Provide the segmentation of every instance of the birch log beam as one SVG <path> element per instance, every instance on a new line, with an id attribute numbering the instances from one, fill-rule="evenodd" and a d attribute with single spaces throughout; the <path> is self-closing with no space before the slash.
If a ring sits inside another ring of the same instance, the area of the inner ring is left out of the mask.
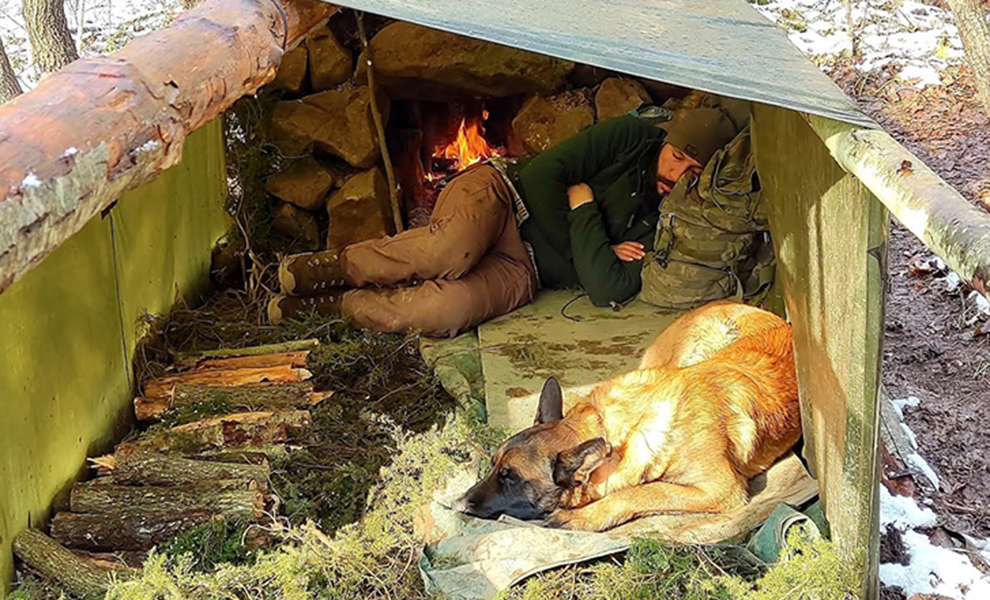
<path id="1" fill-rule="evenodd" d="M 307 34 L 327 21 L 338 8 L 315 0 L 210 0 L 182 14 L 170 26 L 137 38 L 113 55 L 79 60 L 44 78 L 35 89 L 0 107 L 0 293 L 128 189 L 149 181 L 180 160 L 186 136 L 213 120 L 237 100 L 273 80 L 285 50 L 298 44 Z"/>
<path id="2" fill-rule="evenodd" d="M 855 176 L 888 208 L 895 218 L 944 261 L 965 281 L 985 296 L 988 296 L 988 278 L 990 274 L 990 215 L 969 202 L 921 161 L 883 130 L 869 130 L 822 117 L 809 116 L 809 123 L 843 169 Z"/>

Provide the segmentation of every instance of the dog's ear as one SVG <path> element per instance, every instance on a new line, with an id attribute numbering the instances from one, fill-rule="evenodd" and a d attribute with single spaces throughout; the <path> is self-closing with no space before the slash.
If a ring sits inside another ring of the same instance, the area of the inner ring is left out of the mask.
<path id="1" fill-rule="evenodd" d="M 602 464 L 611 452 L 611 446 L 601 437 L 585 441 L 571 449 L 560 452 L 555 462 L 553 471 L 554 481 L 557 485 L 567 488 L 575 487 L 586 482 L 591 473 Z"/>
<path id="2" fill-rule="evenodd" d="M 535 421 L 535 425 L 556 421 L 562 419 L 563 415 L 563 406 L 562 391 L 558 382 L 554 377 L 550 377 L 545 382 L 540 395 L 538 409 Z"/>

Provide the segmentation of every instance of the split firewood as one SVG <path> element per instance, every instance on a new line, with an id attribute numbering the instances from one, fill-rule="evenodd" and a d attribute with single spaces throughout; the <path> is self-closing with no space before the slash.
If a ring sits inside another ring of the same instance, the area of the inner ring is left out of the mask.
<path id="1" fill-rule="evenodd" d="M 148 380 L 143 383 L 145 398 L 160 399 L 171 397 L 175 385 L 181 384 L 230 387 L 264 383 L 294 383 L 309 380 L 313 376 L 310 371 L 285 364 L 268 367 L 252 367 L 224 370 L 214 370 L 194 371 Z"/>
<path id="2" fill-rule="evenodd" d="M 179 353 L 177 363 L 180 368 L 192 368 L 197 366 L 199 362 L 205 359 L 213 359 L 265 355 L 290 352 L 307 351 L 319 346 L 320 342 L 316 339 L 308 339 L 242 348 L 232 348 L 190 353 Z"/>
<path id="3" fill-rule="evenodd" d="M 72 595 L 80 597 L 103 596 L 109 586 L 110 580 L 108 574 L 89 563 L 41 532 L 33 529 L 26 529 L 15 538 L 13 544 L 13 552 L 23 562 L 46 578 L 54 581 Z"/>
<path id="4" fill-rule="evenodd" d="M 295 368 L 305 368 L 309 350 L 300 351 L 286 352 L 281 353 L 224 358 L 201 358 L 191 366 L 191 371 L 198 372 L 212 370 L 233 370 L 245 368 L 267 368 L 285 365 Z"/>
<path id="5" fill-rule="evenodd" d="M 166 452 L 176 451 L 189 454 L 201 452 L 212 449 L 263 446 L 289 441 L 299 431 L 310 425 L 310 412 L 303 410 L 288 410 L 277 412 L 246 412 L 214 417 L 174 427 L 166 431 L 156 433 L 131 443 L 144 450 Z"/>
<path id="6" fill-rule="evenodd" d="M 125 485 L 183 486 L 219 480 L 241 480 L 246 484 L 251 481 L 256 482 L 263 493 L 268 489 L 270 468 L 266 460 L 262 464 L 196 460 L 141 450 L 132 444 L 125 443 L 117 445 L 114 456 L 112 474 L 114 485 Z"/>
<path id="7" fill-rule="evenodd" d="M 180 513 L 163 512 L 157 513 L 140 512 L 125 506 L 119 506 L 109 513 L 83 513 L 61 512 L 56 514 L 51 524 L 51 537 L 66 547 L 95 551 L 148 550 L 171 539 L 177 535 L 193 527 L 209 522 L 215 516 L 205 509 Z"/>
<path id="8" fill-rule="evenodd" d="M 155 398 L 141 397 L 135 399 L 135 413 L 138 420 L 147 421 L 159 419 L 166 410 L 215 402 L 222 402 L 233 412 L 275 410 L 313 406 L 330 397 L 333 392 L 315 392 L 311 382 L 300 382 L 277 385 L 251 385 L 235 387 L 227 387 L 181 384 L 177 384 L 170 395 L 164 398 Z"/>
<path id="9" fill-rule="evenodd" d="M 257 483 L 251 484 L 243 480 L 221 480 L 217 481 L 207 481 L 185 486 L 135 486 L 107 485 L 91 482 L 79 483 L 73 486 L 70 498 L 70 511 L 78 513 L 110 513 L 123 509 L 132 514 L 146 514 L 151 515 L 162 512 L 180 514 L 202 510 L 231 519 L 252 521 L 261 516 L 264 510 L 264 497 Z"/>

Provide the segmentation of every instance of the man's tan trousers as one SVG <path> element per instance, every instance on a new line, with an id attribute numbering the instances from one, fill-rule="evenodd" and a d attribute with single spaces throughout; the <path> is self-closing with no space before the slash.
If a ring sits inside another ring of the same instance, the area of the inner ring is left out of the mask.
<path id="1" fill-rule="evenodd" d="M 407 231 L 395 236 L 352 244 L 341 253 L 341 266 L 348 283 L 357 288 L 344 294 L 342 308 L 356 326 L 387 332 L 418 331 L 433 337 L 450 336 L 526 304 L 532 300 L 537 286 L 536 275 L 516 225 L 511 195 L 498 171 L 486 164 L 470 169 L 454 178 L 441 193 L 428 226 Z"/>

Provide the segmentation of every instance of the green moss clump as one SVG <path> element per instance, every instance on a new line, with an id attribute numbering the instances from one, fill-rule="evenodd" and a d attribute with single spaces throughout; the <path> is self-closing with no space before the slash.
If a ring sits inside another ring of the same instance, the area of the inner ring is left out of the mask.
<path id="1" fill-rule="evenodd" d="M 235 565 L 251 564 L 256 553 L 246 545 L 244 539 L 249 524 L 220 519 L 216 519 L 205 524 L 195 527 L 180 534 L 158 549 L 158 553 L 170 560 L 189 555 L 191 568 L 202 571 L 210 570 L 221 564 L 227 563 Z"/>

